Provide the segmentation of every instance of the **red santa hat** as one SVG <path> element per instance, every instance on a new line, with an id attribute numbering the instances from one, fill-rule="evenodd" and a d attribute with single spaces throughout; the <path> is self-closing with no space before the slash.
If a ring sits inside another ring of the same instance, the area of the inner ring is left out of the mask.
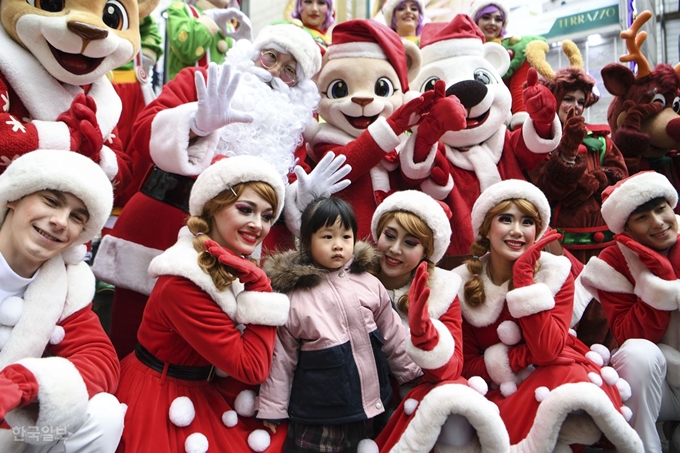
<path id="1" fill-rule="evenodd" d="M 291 24 L 273 24 L 265 27 L 261 30 L 254 42 L 255 48 L 259 50 L 274 47 L 289 53 L 294 57 L 298 65 L 302 70 L 305 79 L 310 79 L 321 69 L 321 53 L 318 46 L 310 34 L 298 26 Z"/>
<path id="2" fill-rule="evenodd" d="M 538 210 L 542 225 L 541 232 L 537 231 L 536 239 L 542 236 L 549 226 L 551 215 L 551 211 L 549 203 L 542 191 L 534 185 L 526 181 L 514 179 L 509 179 L 494 184 L 484 190 L 474 204 L 472 211 L 472 227 L 478 239 L 480 239 L 479 230 L 489 210 L 490 210 L 502 201 L 514 199 L 523 199 L 532 203 Z"/>
<path id="3" fill-rule="evenodd" d="M 382 8 L 383 16 L 384 14 L 385 22 L 389 28 L 390 24 L 391 25 L 394 12 L 397 7 L 402 3 L 404 3 L 409 0 L 386 0 Z M 410 0 L 417 4 L 420 10 L 421 14 L 425 14 L 425 5 L 423 0 Z"/>
<path id="4" fill-rule="evenodd" d="M 380 232 L 377 231 L 379 220 L 384 213 L 395 211 L 409 212 L 421 219 L 432 230 L 434 241 L 434 249 L 428 258 L 435 264 L 441 260 L 449 246 L 452 232 L 449 220 L 451 216 L 450 210 L 446 211 L 442 204 L 423 192 L 412 190 L 397 191 L 389 196 L 378 206 L 373 214 L 371 228 L 373 239 L 377 243 Z"/>
<path id="5" fill-rule="evenodd" d="M 189 211 L 191 215 L 200 215 L 203 211 L 205 203 L 219 194 L 223 191 L 227 190 L 240 183 L 259 181 L 269 184 L 275 191 L 277 196 L 278 204 L 275 209 L 276 219 L 281 213 L 285 196 L 285 188 L 283 178 L 274 167 L 260 157 L 243 155 L 243 156 L 223 157 L 215 161 L 198 176 L 192 188 L 189 201 Z"/>
<path id="6" fill-rule="evenodd" d="M 332 34 L 332 42 L 327 51 L 328 59 L 345 58 L 363 58 L 388 60 L 396 72 L 403 92 L 409 91 L 408 72 L 405 49 L 400 37 L 389 27 L 374 20 L 362 19 L 356 19 L 340 23 L 334 27 Z"/>
<path id="7" fill-rule="evenodd" d="M 89 242 L 100 232 L 110 215 L 113 203 L 113 189 L 110 181 L 100 166 L 90 159 L 76 152 L 52 150 L 37 150 L 23 155 L 12 162 L 0 177 L 0 225 L 4 221 L 7 210 L 7 204 L 39 191 L 54 190 L 72 194 L 84 203 L 90 217 L 75 244 L 83 244 Z"/>
<path id="8" fill-rule="evenodd" d="M 665 176 L 653 171 L 641 172 L 619 181 L 615 185 L 609 186 L 602 192 L 602 202 L 601 213 L 610 230 L 618 235 L 623 232 L 628 219 L 635 209 L 647 202 L 659 197 L 665 198 L 674 210 L 678 201 L 678 194 L 676 190 Z"/>
<path id="9" fill-rule="evenodd" d="M 439 60 L 452 58 L 458 56 L 476 56 L 483 55 L 484 36 L 480 29 L 472 20 L 469 16 L 462 14 L 457 14 L 450 23 L 433 22 L 426 24 L 423 28 L 421 39 L 422 65 L 425 65 Z"/>

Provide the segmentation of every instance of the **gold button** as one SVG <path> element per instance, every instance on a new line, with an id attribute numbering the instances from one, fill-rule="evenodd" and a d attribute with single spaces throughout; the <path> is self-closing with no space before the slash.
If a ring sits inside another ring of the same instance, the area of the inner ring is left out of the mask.
<path id="1" fill-rule="evenodd" d="M 200 56 L 204 54 L 204 50 L 203 46 L 200 46 L 196 48 L 195 53 L 196 56 Z"/>
<path id="2" fill-rule="evenodd" d="M 184 30 L 183 30 L 178 33 L 178 40 L 181 42 L 185 42 L 188 38 L 188 33 Z"/>

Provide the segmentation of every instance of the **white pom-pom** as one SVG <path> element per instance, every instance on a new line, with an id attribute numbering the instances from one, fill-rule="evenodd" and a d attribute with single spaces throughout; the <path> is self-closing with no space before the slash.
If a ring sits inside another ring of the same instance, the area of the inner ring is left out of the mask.
<path id="1" fill-rule="evenodd" d="M 195 409 L 191 400 L 187 397 L 182 396 L 174 399 L 169 409 L 169 417 L 172 423 L 179 427 L 185 427 L 192 423 L 195 416 Z"/>
<path id="2" fill-rule="evenodd" d="M 522 333 L 519 325 L 512 321 L 506 320 L 501 323 L 497 328 L 497 333 L 502 343 L 506 345 L 511 346 L 516 344 L 520 341 L 522 337 Z"/>
<path id="3" fill-rule="evenodd" d="M 87 247 L 83 244 L 73 246 L 67 249 L 61 253 L 62 258 L 67 265 L 74 265 L 82 262 L 85 257 L 87 252 Z"/>
<path id="4" fill-rule="evenodd" d="M 12 327 L 17 324 L 23 311 L 24 302 L 23 298 L 15 296 L 9 296 L 0 303 L 0 324 Z"/>
<path id="5" fill-rule="evenodd" d="M 255 401 L 256 395 L 254 391 L 250 390 L 245 390 L 240 392 L 236 398 L 234 404 L 234 409 L 236 410 L 237 414 L 243 417 L 252 417 L 255 412 Z"/>
<path id="6" fill-rule="evenodd" d="M 604 362 L 603 358 L 600 354 L 596 352 L 591 350 L 592 351 L 588 351 L 585 355 L 589 360 L 598 366 L 603 366 Z"/>
<path id="7" fill-rule="evenodd" d="M 629 422 L 631 419 L 633 414 L 631 409 L 627 406 L 626 405 L 622 405 L 620 409 L 622 414 L 627 422 Z"/>
<path id="8" fill-rule="evenodd" d="M 632 395 L 632 390 L 630 385 L 624 378 L 620 378 L 615 384 L 619 392 L 622 401 L 624 402 L 628 400 Z"/>
<path id="9" fill-rule="evenodd" d="M 590 381 L 600 387 L 601 387 L 603 383 L 602 378 L 598 373 L 593 372 L 589 372 L 588 375 Z"/>
<path id="10" fill-rule="evenodd" d="M 236 412 L 237 411 L 231 410 L 229 411 L 225 411 L 222 415 L 222 420 L 223 424 L 229 428 L 235 427 L 238 422 L 238 416 Z"/>
<path id="11" fill-rule="evenodd" d="M 419 401 L 415 399 L 411 398 L 408 398 L 404 403 L 404 411 L 406 415 L 410 416 L 416 409 L 419 403 Z"/>
<path id="12" fill-rule="evenodd" d="M 482 395 L 486 395 L 488 391 L 488 385 L 486 381 L 482 377 L 478 376 L 473 376 L 468 379 L 468 386 L 476 391 Z"/>
<path id="13" fill-rule="evenodd" d="M 571 327 L 568 331 L 568 333 L 574 337 L 577 337 L 577 332 L 572 328 Z"/>
<path id="14" fill-rule="evenodd" d="M 201 433 L 194 433 L 189 435 L 185 441 L 185 453 L 206 453 L 209 447 L 209 443 L 207 437 Z"/>
<path id="15" fill-rule="evenodd" d="M 540 386 L 535 389 L 535 397 L 536 399 L 539 403 L 544 401 L 548 396 L 550 394 L 550 390 L 545 386 Z"/>
<path id="16" fill-rule="evenodd" d="M 219 368 L 215 368 L 215 375 L 221 378 L 225 378 L 228 377 L 228 374 L 220 369 Z"/>
<path id="17" fill-rule="evenodd" d="M 505 397 L 507 397 L 513 394 L 517 391 L 517 386 L 514 382 L 510 381 L 506 382 L 501 383 L 500 388 L 501 394 Z"/>
<path id="18" fill-rule="evenodd" d="M 265 430 L 261 429 L 257 429 L 250 433 L 247 440 L 249 446 L 253 451 L 258 452 L 262 452 L 268 448 L 271 442 L 270 434 Z"/>
<path id="19" fill-rule="evenodd" d="M 611 357 L 611 353 L 609 349 L 605 346 L 601 344 L 595 344 L 591 345 L 590 349 L 593 351 L 597 352 L 600 356 L 602 356 L 604 363 L 604 365 L 608 365 Z"/>
<path id="20" fill-rule="evenodd" d="M 13 327 L 1 326 L 0 327 L 0 349 L 4 348 L 4 347 L 9 339 L 12 332 Z"/>
<path id="21" fill-rule="evenodd" d="M 600 371 L 601 376 L 608 385 L 615 385 L 619 378 L 618 372 L 613 368 L 608 366 L 604 366 Z"/>
<path id="22" fill-rule="evenodd" d="M 357 450 L 357 453 L 378 453 L 379 449 L 377 445 L 373 440 L 369 439 L 364 439 L 359 442 Z"/>
<path id="23" fill-rule="evenodd" d="M 61 343 L 63 340 L 65 336 L 65 331 L 63 327 L 58 325 L 56 325 L 51 335 L 49 340 L 49 344 L 53 345 L 57 345 Z"/>

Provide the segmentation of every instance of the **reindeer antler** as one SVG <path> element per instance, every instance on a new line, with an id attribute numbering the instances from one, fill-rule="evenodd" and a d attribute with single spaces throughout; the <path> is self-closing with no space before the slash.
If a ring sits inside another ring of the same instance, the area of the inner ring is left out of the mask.
<path id="1" fill-rule="evenodd" d="M 620 57 L 620 62 L 628 62 L 633 61 L 638 64 L 638 73 L 636 77 L 639 78 L 649 75 L 651 71 L 648 61 L 641 51 L 641 47 L 647 36 L 647 32 L 643 31 L 639 32 L 641 26 L 649 20 L 652 16 L 651 11 L 643 11 L 637 17 L 629 29 L 625 30 L 620 33 L 620 37 L 625 40 L 628 53 Z"/>
<path id="2" fill-rule="evenodd" d="M 537 71 L 540 74 L 545 78 L 551 80 L 555 80 L 555 72 L 547 61 L 546 56 L 549 50 L 548 44 L 544 41 L 540 40 L 535 40 L 527 43 L 525 50 L 525 55 L 531 67 L 534 67 Z"/>
<path id="3" fill-rule="evenodd" d="M 569 40 L 564 40 L 562 44 L 562 49 L 564 53 L 568 58 L 571 66 L 582 70 L 584 66 L 582 56 L 577 46 L 573 41 Z"/>

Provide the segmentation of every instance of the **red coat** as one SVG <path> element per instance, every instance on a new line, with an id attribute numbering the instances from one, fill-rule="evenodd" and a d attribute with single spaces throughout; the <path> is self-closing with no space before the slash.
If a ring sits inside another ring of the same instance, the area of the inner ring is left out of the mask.
<path id="1" fill-rule="evenodd" d="M 276 326 L 286 322 L 289 307 L 288 298 L 283 294 L 245 291 L 238 279 L 227 289 L 218 292 L 209 276 L 200 269 L 197 263 L 197 254 L 192 245 L 193 236 L 182 236 L 177 243 L 153 261 L 149 270 L 159 279 L 149 299 L 138 335 L 140 343 L 159 360 L 183 366 L 214 366 L 221 371 L 210 381 L 187 381 L 161 375 L 140 362 L 133 352 L 122 362 L 121 379 L 117 397 L 129 406 L 125 420 L 126 427 L 118 451 L 140 452 L 155 451 L 169 452 L 184 451 L 187 436 L 199 432 L 207 437 L 210 451 L 220 451 L 249 452 L 247 438 L 254 429 L 264 429 L 263 425 L 252 417 L 255 403 L 237 406 L 234 399 L 244 391 L 254 392 L 270 371 L 276 336 Z M 172 403 L 178 397 L 188 397 L 196 414 L 186 426 L 179 426 L 168 419 Z M 279 452 L 286 433 L 285 426 L 278 430 L 266 452 Z M 232 427 L 224 426 L 223 413 L 238 410 L 238 423 Z M 241 323 L 246 327 L 241 331 L 238 327 Z"/>
<path id="2" fill-rule="evenodd" d="M 480 442 L 486 451 L 503 452 L 509 447 L 507 433 L 495 407 L 480 393 L 468 386 L 467 379 L 461 376 L 463 365 L 463 336 L 461 312 L 457 294 L 461 281 L 460 277 L 451 271 L 436 268 L 428 283 L 431 290 L 428 306 L 429 314 L 439 334 L 439 340 L 433 349 L 427 351 L 417 348 L 409 338 L 407 342 L 407 352 L 425 373 L 419 384 L 407 394 L 376 440 L 381 452 L 400 451 L 407 447 L 415 451 L 426 453 L 433 449 L 449 415 L 462 415 L 474 426 Z M 395 291 L 395 299 L 408 292 L 411 283 Z"/>
<path id="3" fill-rule="evenodd" d="M 12 331 L 7 342 L 0 351 L 0 369 L 17 362 L 29 369 L 35 376 L 39 386 L 37 420 L 34 408 L 29 407 L 12 410 L 7 414 L 5 421 L 8 425 L 19 430 L 37 426 L 62 427 L 73 433 L 85 422 L 88 400 L 97 393 L 104 392 L 113 393 L 117 389 L 120 368 L 115 352 L 97 316 L 91 309 L 91 300 L 94 294 L 94 278 L 87 264 L 83 262 L 72 265 L 65 265 L 61 254 L 50 259 L 41 267 L 36 279 L 30 283 L 24 295 L 24 307 L 19 321 Z M 0 451 L 10 451 L 11 447 L 0 443 Z M 54 332 L 64 330 L 60 342 Z M 52 343 L 48 342 L 51 336 L 55 338 Z"/>
<path id="4" fill-rule="evenodd" d="M 494 285 L 485 273 L 481 273 L 486 293 L 486 300 L 480 307 L 471 307 L 465 300 L 463 292 L 459 292 L 462 307 L 464 340 L 464 376 L 482 375 L 492 388 L 486 396 L 498 405 L 513 445 L 521 444 L 532 445 L 540 451 L 552 451 L 559 444 L 590 444 L 599 440 L 599 427 L 592 430 L 571 426 L 572 420 L 564 418 L 574 410 L 585 410 L 599 426 L 607 425 L 608 434 L 616 430 L 616 435 L 611 435 L 609 439 L 621 451 L 642 451 L 641 440 L 620 413 L 622 402 L 610 367 L 606 372 L 586 357 L 589 349 L 568 332 L 572 313 L 574 285 L 568 258 L 542 253 L 534 279 L 536 284 L 508 291 L 508 281 L 500 286 Z M 462 266 L 454 270 L 466 281 L 472 277 L 466 267 Z"/>
<path id="5" fill-rule="evenodd" d="M 121 112 L 121 102 L 111 84 L 106 77 L 102 77 L 85 90 L 81 87 L 63 84 L 50 75 L 32 54 L 18 44 L 0 28 L 0 46 L 3 50 L 0 54 L 0 173 L 15 158 L 28 152 L 38 149 L 71 150 L 70 134 L 66 124 L 56 120 L 59 115 L 69 110 L 72 102 L 76 95 L 83 92 L 94 99 L 97 105 L 97 119 L 104 141 L 99 164 L 115 186 L 128 184 L 131 178 L 131 161 L 124 152 L 115 128 Z"/>

